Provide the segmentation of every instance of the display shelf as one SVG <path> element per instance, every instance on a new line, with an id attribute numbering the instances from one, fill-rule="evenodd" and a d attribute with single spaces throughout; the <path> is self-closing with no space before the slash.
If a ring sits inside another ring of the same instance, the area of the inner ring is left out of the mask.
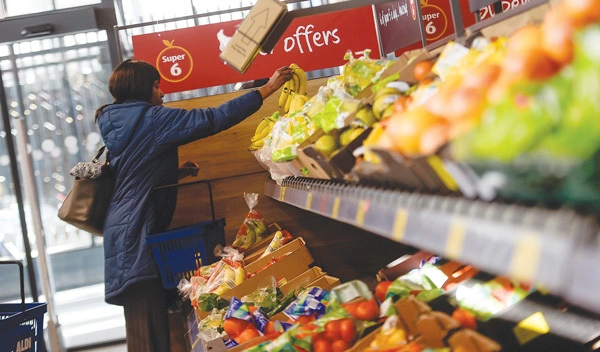
<path id="1" fill-rule="evenodd" d="M 552 209 L 486 202 L 457 197 L 412 193 L 399 190 L 307 178 L 288 177 L 279 185 L 271 181 L 265 183 L 265 195 L 280 201 L 343 222 L 350 224 L 395 241 L 400 242 L 475 266 L 485 271 L 532 283 L 591 311 L 600 312 L 600 276 L 595 272 L 600 265 L 600 246 L 597 241 L 598 225 L 595 218 L 581 215 L 570 209 Z"/>

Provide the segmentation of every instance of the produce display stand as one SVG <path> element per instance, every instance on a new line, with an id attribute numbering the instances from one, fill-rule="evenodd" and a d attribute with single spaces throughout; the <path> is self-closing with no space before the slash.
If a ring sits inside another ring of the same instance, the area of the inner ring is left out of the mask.
<path id="1" fill-rule="evenodd" d="M 44 314 L 47 312 L 46 303 L 25 303 L 24 285 L 23 264 L 19 261 L 0 261 L 0 265 L 8 264 L 19 266 L 19 271 L 21 300 L 21 304 L 0 304 L 0 351 L 38 351 L 42 352 L 46 350 L 43 336 Z"/>
<path id="2" fill-rule="evenodd" d="M 265 194 L 274 199 L 343 222 L 359 227 L 381 236 L 476 266 L 485 271 L 526 281 L 536 283 L 584 308 L 600 312 L 599 278 L 591 273 L 600 261 L 596 254 L 600 249 L 597 242 L 598 225 L 593 218 L 582 216 L 571 210 L 565 209 L 552 210 L 543 208 L 485 202 L 457 197 L 412 193 L 399 190 L 348 184 L 341 181 L 329 181 L 305 178 L 288 178 L 280 185 L 270 181 L 265 184 Z"/>

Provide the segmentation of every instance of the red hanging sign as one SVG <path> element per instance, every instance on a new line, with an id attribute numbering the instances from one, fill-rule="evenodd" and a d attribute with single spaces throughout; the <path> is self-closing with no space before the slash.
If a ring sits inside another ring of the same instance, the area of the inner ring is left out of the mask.
<path id="1" fill-rule="evenodd" d="M 218 57 L 233 35 L 241 20 L 232 21 L 148 34 L 133 36 L 132 39 L 135 59 L 147 61 L 156 66 L 162 76 L 161 89 L 166 93 L 170 93 L 222 85 L 270 77 L 278 67 L 295 63 L 307 71 L 341 66 L 345 63 L 344 56 L 348 50 L 356 52 L 371 48 L 371 57 L 379 58 L 377 37 L 371 6 L 294 19 L 270 54 L 260 53 L 249 68 L 243 75 L 227 65 Z"/>
<path id="2" fill-rule="evenodd" d="M 430 44 L 454 34 L 454 26 L 452 20 L 452 14 L 449 0 L 420 0 L 421 6 L 423 24 L 425 29 L 427 43 Z M 465 28 L 469 27 L 476 23 L 475 14 L 470 12 L 469 0 L 460 0 L 461 13 L 463 20 L 463 24 Z M 503 11 L 507 11 L 528 2 L 530 0 L 502 0 Z M 483 20 L 493 17 L 495 14 L 492 4 L 479 10 L 480 18 Z M 397 50 L 394 55 L 400 56 L 404 52 L 420 48 L 423 46 L 419 43 Z"/>

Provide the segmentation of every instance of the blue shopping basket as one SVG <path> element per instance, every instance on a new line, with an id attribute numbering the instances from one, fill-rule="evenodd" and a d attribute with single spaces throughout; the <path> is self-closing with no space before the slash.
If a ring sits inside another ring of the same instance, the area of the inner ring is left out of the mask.
<path id="1" fill-rule="evenodd" d="M 22 263 L 18 261 L 0 261 L 0 264 L 16 264 L 19 268 L 20 280 L 21 304 L 0 304 L 0 351 L 4 352 L 29 351 L 46 351 L 43 336 L 43 317 L 47 310 L 47 303 L 25 303 L 23 267 Z"/>
<path id="2" fill-rule="evenodd" d="M 145 241 L 150 248 L 158 268 L 165 288 L 176 288 L 181 279 L 190 279 L 194 274 L 195 270 L 201 266 L 211 264 L 219 259 L 214 254 L 214 248 L 219 244 L 224 245 L 225 241 L 224 228 L 226 223 L 224 218 L 215 219 L 215 216 L 211 185 L 208 180 L 201 180 L 192 182 L 158 187 L 157 189 L 185 186 L 202 183 L 207 184 L 210 202 L 212 220 L 202 222 L 170 230 L 160 233 L 149 235 Z"/>

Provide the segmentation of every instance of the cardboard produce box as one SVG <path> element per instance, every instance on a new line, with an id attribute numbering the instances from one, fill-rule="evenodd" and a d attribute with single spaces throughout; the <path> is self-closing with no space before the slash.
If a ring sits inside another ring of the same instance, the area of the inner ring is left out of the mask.
<path id="1" fill-rule="evenodd" d="M 258 54 L 262 45 L 273 27 L 278 23 L 287 11 L 287 5 L 277 0 L 258 0 L 241 24 L 236 32 L 220 55 L 221 59 L 239 72 L 244 73 L 248 68 L 251 63 Z"/>
<path id="2" fill-rule="evenodd" d="M 274 258 L 278 258 L 286 253 L 288 254 L 276 262 L 267 267 L 254 276 L 249 278 L 239 285 L 223 293 L 222 297 L 229 300 L 233 297 L 240 298 L 254 291 L 271 276 L 277 279 L 284 277 L 289 279 L 294 278 L 307 270 L 315 261 L 302 238 L 297 238 L 286 246 L 266 257 L 264 257 L 246 266 L 247 273 L 251 273 L 262 268 Z"/>
<path id="3" fill-rule="evenodd" d="M 309 269 L 303 273 L 292 279 L 280 287 L 282 294 L 285 295 L 303 286 L 308 287 L 308 285 L 326 274 L 320 267 L 316 266 Z"/>

